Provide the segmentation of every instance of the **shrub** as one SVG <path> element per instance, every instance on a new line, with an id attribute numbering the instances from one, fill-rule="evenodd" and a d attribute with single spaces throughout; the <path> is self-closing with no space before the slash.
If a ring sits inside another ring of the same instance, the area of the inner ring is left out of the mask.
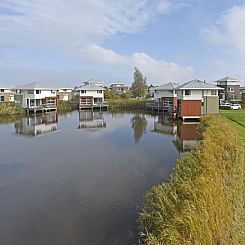
<path id="1" fill-rule="evenodd" d="M 15 105 L 15 103 L 13 102 L 0 102 L 0 115 L 10 115 L 23 114 L 25 113 L 24 109 L 19 106 Z"/>
<path id="2" fill-rule="evenodd" d="M 146 195 L 143 209 L 140 215 L 140 230 L 143 237 L 142 243 L 151 244 L 169 244 L 173 245 L 182 244 L 244 244 L 245 239 L 244 234 L 245 219 L 244 218 L 244 192 L 245 188 L 244 177 L 244 148 L 243 143 L 237 132 L 233 130 L 227 122 L 219 117 L 206 117 L 202 122 L 202 127 L 198 130 L 202 133 L 203 139 L 199 146 L 183 156 L 177 161 L 175 169 L 169 183 L 164 183 L 151 189 Z"/>

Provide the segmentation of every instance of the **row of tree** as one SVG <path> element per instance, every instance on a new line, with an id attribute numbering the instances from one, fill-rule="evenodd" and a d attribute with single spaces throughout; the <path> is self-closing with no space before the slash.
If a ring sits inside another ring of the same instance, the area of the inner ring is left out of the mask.
<path id="1" fill-rule="evenodd" d="M 135 67 L 135 70 L 133 76 L 134 79 L 133 80 L 132 85 L 129 91 L 121 95 L 119 95 L 112 91 L 110 91 L 108 87 L 105 87 L 105 98 L 107 99 L 111 99 L 124 98 L 122 99 L 136 98 L 149 97 L 150 95 L 148 89 L 147 82 L 147 78 L 143 76 L 142 72 L 137 68 L 139 67 Z"/>

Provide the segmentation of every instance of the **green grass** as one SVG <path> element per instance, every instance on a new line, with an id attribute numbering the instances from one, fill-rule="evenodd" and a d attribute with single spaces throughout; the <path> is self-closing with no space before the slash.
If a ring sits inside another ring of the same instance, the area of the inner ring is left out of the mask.
<path id="1" fill-rule="evenodd" d="M 220 110 L 220 115 L 228 120 L 232 126 L 236 129 L 243 138 L 243 139 L 245 143 L 245 110 Z"/>

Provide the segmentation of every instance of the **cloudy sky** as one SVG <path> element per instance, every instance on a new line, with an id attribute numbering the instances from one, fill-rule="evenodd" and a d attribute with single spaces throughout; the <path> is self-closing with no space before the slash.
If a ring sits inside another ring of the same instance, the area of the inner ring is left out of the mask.
<path id="1" fill-rule="evenodd" d="M 171 81 L 182 82 L 197 78 L 206 80 L 210 82 L 226 76 L 235 77 L 245 81 L 245 0 L 115 0 L 0 0 L 0 82 L 5 83 L 19 84 L 36 81 L 67 85 L 78 85 L 82 82 L 92 78 L 101 80 L 108 84 L 115 81 L 120 81 L 131 84 L 135 65 L 147 76 L 148 82 L 158 85 Z"/>

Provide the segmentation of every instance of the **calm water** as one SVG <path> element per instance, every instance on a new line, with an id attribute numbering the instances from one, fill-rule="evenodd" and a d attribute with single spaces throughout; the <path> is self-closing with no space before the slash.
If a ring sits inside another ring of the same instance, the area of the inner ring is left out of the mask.
<path id="1" fill-rule="evenodd" d="M 75 112 L 60 117 L 55 113 L 20 119 L 1 118 L 0 130 L 0 245 L 31 245 L 40 244 L 65 245 L 69 244 L 78 245 L 118 245 L 133 244 L 137 231 L 138 208 L 141 204 L 145 192 L 155 185 L 167 180 L 179 155 L 179 150 L 188 148 L 193 144 L 196 125 L 187 126 L 169 122 L 163 115 L 155 116 L 131 113 L 115 114 L 108 113 Z"/>

